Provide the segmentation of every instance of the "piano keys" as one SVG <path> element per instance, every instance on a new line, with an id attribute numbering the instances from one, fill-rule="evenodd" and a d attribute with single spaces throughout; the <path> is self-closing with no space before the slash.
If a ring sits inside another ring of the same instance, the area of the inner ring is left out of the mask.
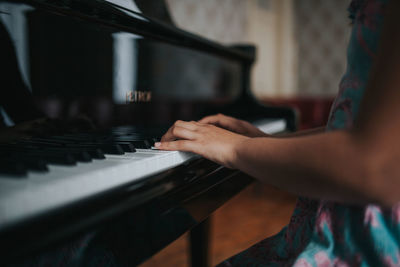
<path id="1" fill-rule="evenodd" d="M 173 151 L 165 151 L 152 149 L 152 144 L 160 138 L 153 137 L 143 139 L 143 132 L 137 134 L 133 133 L 131 127 L 121 127 L 113 130 L 114 137 L 105 138 L 103 134 L 72 134 L 64 136 L 56 136 L 48 138 L 35 138 L 6 146 L 0 145 L 2 156 L 0 161 L 8 163 L 0 166 L 0 228 L 6 228 L 11 225 L 30 219 L 38 214 L 42 214 L 87 198 L 127 184 L 131 184 L 197 159 L 200 157 L 192 153 Z M 286 130 L 282 121 L 263 121 L 259 128 L 270 128 L 270 134 Z M 82 155 L 87 155 L 82 159 Z"/>

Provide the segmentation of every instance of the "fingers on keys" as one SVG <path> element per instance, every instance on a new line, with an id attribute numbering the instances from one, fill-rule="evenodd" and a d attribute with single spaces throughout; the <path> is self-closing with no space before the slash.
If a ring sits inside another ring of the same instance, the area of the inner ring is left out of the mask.
<path id="1" fill-rule="evenodd" d="M 192 152 L 196 151 L 195 148 L 195 143 L 191 141 L 187 140 L 177 140 L 175 141 L 169 141 L 159 142 L 155 143 L 155 147 L 156 149 L 167 150 L 174 150 Z"/>
<path id="2" fill-rule="evenodd" d="M 169 129 L 164 135 L 161 139 L 161 142 L 173 141 L 179 139 L 184 139 L 191 140 L 195 139 L 198 135 L 197 130 L 201 124 L 197 122 L 191 121 L 192 122 L 187 122 L 178 120 Z"/>

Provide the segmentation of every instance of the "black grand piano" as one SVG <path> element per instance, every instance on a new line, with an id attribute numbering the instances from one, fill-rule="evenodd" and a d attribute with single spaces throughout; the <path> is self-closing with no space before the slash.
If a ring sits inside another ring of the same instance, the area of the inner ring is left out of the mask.
<path id="1" fill-rule="evenodd" d="M 192 264 L 199 266 L 206 265 L 205 255 L 206 225 L 203 221 L 216 209 L 250 183 L 252 179 L 239 171 L 227 169 L 191 153 L 157 151 L 151 147 L 175 120 L 197 120 L 208 114 L 221 113 L 248 120 L 268 133 L 295 130 L 295 113 L 289 108 L 264 106 L 252 97 L 250 90 L 250 71 L 255 58 L 255 48 L 248 45 L 224 46 L 179 29 L 172 24 L 165 7 L 154 1 L 110 0 L 0 0 L 0 157 L 0 241 L 1 265 L 22 262 L 41 255 L 52 249 L 63 246 L 88 233 L 94 233 L 125 257 L 124 265 L 131 266 L 139 264 L 187 231 L 192 230 L 193 245 Z"/>

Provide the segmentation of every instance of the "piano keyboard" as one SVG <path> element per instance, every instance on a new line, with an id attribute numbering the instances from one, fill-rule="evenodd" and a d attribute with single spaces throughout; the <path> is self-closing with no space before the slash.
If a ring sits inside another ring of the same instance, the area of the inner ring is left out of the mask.
<path id="1" fill-rule="evenodd" d="M 74 134 L 44 138 L 36 138 L 15 144 L 14 150 L 4 144 L 0 151 L 0 157 L 3 162 L 0 165 L 0 229 L 21 221 L 73 203 L 106 191 L 147 178 L 195 159 L 198 155 L 183 152 L 154 150 L 150 146 L 159 139 L 148 133 L 145 139 L 143 134 L 137 134 L 128 127 L 115 130 L 110 134 Z M 268 133 L 281 132 L 287 128 L 283 120 L 267 120 L 257 124 L 260 129 L 269 129 Z"/>

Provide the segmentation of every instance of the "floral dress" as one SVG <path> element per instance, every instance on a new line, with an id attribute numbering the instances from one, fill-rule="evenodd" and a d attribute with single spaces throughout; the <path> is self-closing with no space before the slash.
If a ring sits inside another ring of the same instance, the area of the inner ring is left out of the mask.
<path id="1" fill-rule="evenodd" d="M 329 201 L 321 201 L 299 198 L 293 215 L 288 226 L 275 236 L 264 240 L 243 252 L 223 262 L 220 266 L 317 266 L 400 266 L 400 204 L 389 208 L 384 208 L 377 205 L 353 206 L 341 204 Z M 338 129 L 351 128 L 358 113 L 360 102 L 366 86 L 371 66 L 376 56 L 379 37 L 382 26 L 384 10 L 388 0 L 353 0 L 349 8 L 350 16 L 353 21 L 352 33 L 348 49 L 347 70 L 340 83 L 339 93 L 333 105 L 327 127 L 327 131 Z"/>

